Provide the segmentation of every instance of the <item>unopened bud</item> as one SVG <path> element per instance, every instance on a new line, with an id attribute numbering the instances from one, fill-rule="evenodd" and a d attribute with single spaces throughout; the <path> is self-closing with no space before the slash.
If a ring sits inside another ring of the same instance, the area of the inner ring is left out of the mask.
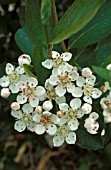
<path id="1" fill-rule="evenodd" d="M 42 113 L 42 107 L 41 106 L 37 106 L 35 109 L 36 112 L 38 113 Z"/>
<path id="2" fill-rule="evenodd" d="M 86 67 L 87 68 L 83 68 L 82 71 L 82 76 L 88 78 L 86 77 L 90 77 L 92 74 L 92 70 L 91 72 L 90 68 Z"/>
<path id="3" fill-rule="evenodd" d="M 92 106 L 90 104 L 86 103 L 84 104 L 83 105 L 81 109 L 82 109 L 82 110 L 85 114 L 89 114 L 91 112 L 92 108 Z"/>
<path id="4" fill-rule="evenodd" d="M 59 117 L 62 117 L 64 114 L 64 112 L 59 110 L 57 113 L 58 118 Z"/>
<path id="5" fill-rule="evenodd" d="M 11 109 L 16 111 L 20 109 L 20 104 L 17 102 L 13 102 L 11 105 Z"/>
<path id="6" fill-rule="evenodd" d="M 31 62 L 31 59 L 29 55 L 24 54 L 22 55 L 18 58 L 18 62 L 20 66 L 23 66 L 23 64 L 28 64 L 28 66 Z"/>
<path id="7" fill-rule="evenodd" d="M 4 99 L 5 98 L 9 97 L 10 93 L 9 89 L 7 88 L 3 88 L 1 91 L 1 95 Z"/>
<path id="8" fill-rule="evenodd" d="M 78 69 L 75 65 L 73 68 L 73 70 L 78 71 Z"/>
<path id="9" fill-rule="evenodd" d="M 45 101 L 43 104 L 43 109 L 47 111 L 51 110 L 53 107 L 52 102 L 50 101 Z"/>

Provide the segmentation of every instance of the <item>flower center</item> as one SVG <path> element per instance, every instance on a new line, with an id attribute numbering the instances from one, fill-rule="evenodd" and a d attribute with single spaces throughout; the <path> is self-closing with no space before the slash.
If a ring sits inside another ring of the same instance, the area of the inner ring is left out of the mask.
<path id="1" fill-rule="evenodd" d="M 55 89 L 53 88 L 49 89 L 47 91 L 47 98 L 50 99 L 56 100 L 57 94 L 56 96 Z"/>
<path id="2" fill-rule="evenodd" d="M 40 124 L 41 123 L 45 126 L 52 123 L 53 125 L 53 122 L 51 120 L 51 116 L 46 115 L 42 115 L 40 120 Z"/>
<path id="3" fill-rule="evenodd" d="M 37 95 L 35 93 L 36 88 L 32 87 L 29 86 L 27 82 L 27 87 L 25 88 L 23 88 L 23 94 L 29 98 Z"/>
<path id="4" fill-rule="evenodd" d="M 67 84 L 68 86 L 71 82 L 71 78 L 69 78 L 67 74 L 65 74 L 61 76 L 58 76 L 58 78 L 60 82 L 63 87 L 67 87 Z"/>
<path id="5" fill-rule="evenodd" d="M 12 73 L 8 75 L 10 82 L 11 83 L 17 83 L 19 79 L 20 76 L 19 75 L 17 72 L 18 71 L 13 71 Z"/>
<path id="6" fill-rule="evenodd" d="M 91 96 L 92 95 L 93 89 L 94 89 L 92 85 L 87 84 L 83 86 L 83 91 L 85 96 L 88 96 L 86 95 Z"/>
<path id="7" fill-rule="evenodd" d="M 55 58 L 53 58 L 53 67 L 56 68 L 62 64 L 63 63 L 63 59 L 59 57 Z"/>
<path id="8" fill-rule="evenodd" d="M 23 112 L 23 117 L 21 119 L 27 126 L 27 123 L 32 122 L 32 118 L 30 114 L 24 113 Z"/>
<path id="9" fill-rule="evenodd" d="M 59 127 L 56 134 L 58 137 L 58 135 L 63 137 L 66 138 L 70 131 L 66 125 L 63 125 Z"/>
<path id="10" fill-rule="evenodd" d="M 65 114 L 68 120 L 68 121 L 72 119 L 76 119 L 77 117 L 78 112 L 77 111 L 76 109 L 70 108 Z"/>

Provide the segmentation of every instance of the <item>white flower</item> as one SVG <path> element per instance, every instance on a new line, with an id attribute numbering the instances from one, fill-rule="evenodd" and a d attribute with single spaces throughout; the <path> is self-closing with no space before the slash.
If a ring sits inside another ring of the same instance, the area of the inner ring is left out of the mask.
<path id="1" fill-rule="evenodd" d="M 92 108 L 92 106 L 90 104 L 86 103 L 84 103 L 81 108 L 81 109 L 85 114 L 89 114 L 91 112 Z"/>
<path id="2" fill-rule="evenodd" d="M 19 104 L 23 104 L 27 102 L 27 99 L 28 101 L 32 107 L 36 107 L 39 103 L 40 97 L 42 96 L 43 98 L 43 94 L 44 96 L 46 92 L 45 89 L 41 86 L 37 86 L 38 82 L 36 78 L 32 77 L 27 78 L 25 81 L 19 81 L 17 85 L 17 87 L 20 89 L 18 90 L 23 92 L 18 94 L 20 95 L 17 96 L 17 101 Z"/>
<path id="3" fill-rule="evenodd" d="M 70 108 L 67 103 L 63 103 L 59 104 L 59 108 L 64 114 L 61 118 L 59 122 L 59 124 L 60 126 L 67 123 L 69 127 L 70 130 L 73 131 L 77 130 L 79 125 L 79 122 L 77 118 L 81 118 L 84 114 L 81 110 L 80 108 L 81 106 L 81 100 L 76 98 L 77 99 L 72 99 L 70 103 Z"/>
<path id="4" fill-rule="evenodd" d="M 20 109 L 20 104 L 17 102 L 13 102 L 11 105 L 11 109 L 16 111 Z"/>
<path id="5" fill-rule="evenodd" d="M 47 95 L 46 96 L 49 100 L 53 100 L 58 104 L 66 102 L 66 100 L 65 96 L 62 96 L 60 97 L 56 94 L 55 89 L 49 82 L 49 79 L 47 79 L 45 83 L 46 93 Z"/>
<path id="6" fill-rule="evenodd" d="M 14 125 L 14 129 L 18 131 L 19 132 L 21 132 L 25 130 L 27 126 L 27 129 L 33 132 L 34 132 L 35 126 L 35 121 L 34 123 L 33 118 L 31 114 L 33 111 L 33 107 L 32 107 L 28 104 L 24 104 L 22 108 L 22 112 L 21 110 L 16 111 L 12 110 L 11 113 L 11 115 L 17 119 L 17 120 Z"/>
<path id="7" fill-rule="evenodd" d="M 52 102 L 50 101 L 45 101 L 43 104 L 43 109 L 47 111 L 50 111 L 53 107 Z"/>
<path id="8" fill-rule="evenodd" d="M 55 68 L 57 68 L 61 65 L 66 64 L 66 61 L 68 61 L 72 58 L 72 54 L 68 52 L 62 53 L 61 57 L 60 54 L 58 52 L 54 51 L 52 51 L 52 58 L 50 59 L 46 59 L 43 63 L 42 61 L 42 65 L 48 69 Z M 68 63 L 67 64 L 68 66 Z"/>
<path id="9" fill-rule="evenodd" d="M 9 97 L 10 93 L 9 89 L 7 88 L 3 88 L 1 91 L 1 95 L 4 99 L 5 98 Z"/>
<path id="10" fill-rule="evenodd" d="M 23 68 L 19 66 L 16 68 L 14 68 L 14 66 L 12 64 L 8 63 L 6 65 L 5 71 L 6 69 L 6 73 L 7 75 L 2 77 L 0 80 L 0 86 L 4 87 L 8 87 L 9 85 L 9 89 L 10 89 L 12 93 L 17 93 L 18 91 L 17 86 L 16 88 L 16 84 L 22 79 L 22 76 L 24 77 L 23 78 L 26 78 L 23 75 L 24 74 L 24 68 Z"/>
<path id="11" fill-rule="evenodd" d="M 24 65 L 22 64 L 28 64 L 28 66 L 31 62 L 31 59 L 29 55 L 25 54 L 23 54 L 18 58 L 18 62 L 21 67 Z"/>
<path id="12" fill-rule="evenodd" d="M 57 125 L 58 123 L 58 117 L 50 112 L 48 111 L 44 111 L 44 112 L 40 114 L 36 114 L 33 116 L 33 120 L 37 123 L 35 128 L 35 132 L 40 135 L 44 133 L 45 133 L 45 131 L 50 135 L 54 135 L 56 133 L 57 129 L 56 123 Z"/>
<path id="13" fill-rule="evenodd" d="M 92 104 L 92 98 L 95 99 L 99 98 L 100 97 L 102 93 L 98 88 L 94 88 L 95 83 L 96 79 L 97 78 L 93 75 L 91 75 L 91 76 L 85 79 L 84 77 L 80 76 L 79 77 L 76 82 L 78 87 L 75 87 L 75 91 L 71 94 L 75 97 L 80 97 L 84 94 L 83 100 L 88 103 L 91 104 Z"/>
<path id="14" fill-rule="evenodd" d="M 95 120 L 97 120 L 99 116 L 96 112 L 92 112 L 89 116 L 89 118 L 85 119 L 85 123 L 84 126 L 90 134 L 97 134 L 98 132 L 97 131 L 99 127 L 99 123 Z"/>
<path id="15" fill-rule="evenodd" d="M 76 133 L 75 132 L 71 132 L 68 126 L 67 125 L 64 125 L 60 126 L 57 130 L 56 134 L 53 138 L 53 140 L 54 146 L 58 147 L 62 145 L 64 142 L 65 141 L 69 144 L 75 144 L 76 140 Z"/>
<path id="16" fill-rule="evenodd" d="M 74 86 L 73 82 L 78 79 L 79 74 L 76 72 L 78 71 L 72 70 L 69 71 L 65 65 L 61 65 L 57 70 L 55 74 L 55 72 L 51 75 L 49 79 L 49 83 L 53 86 L 56 86 L 55 89 L 56 94 L 60 97 L 63 96 L 65 96 L 63 95 L 67 92 L 66 91 L 70 93 L 73 93 L 75 90 L 75 84 Z"/>
<path id="17" fill-rule="evenodd" d="M 82 71 L 82 76 L 87 78 L 91 76 L 92 74 L 92 70 L 91 72 L 90 68 L 86 67 L 87 68 L 83 68 Z"/>

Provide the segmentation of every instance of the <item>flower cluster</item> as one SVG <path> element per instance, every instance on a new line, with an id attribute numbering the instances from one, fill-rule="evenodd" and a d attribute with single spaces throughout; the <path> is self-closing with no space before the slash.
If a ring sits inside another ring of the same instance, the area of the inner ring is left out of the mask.
<path id="1" fill-rule="evenodd" d="M 93 135 L 98 133 L 99 125 L 98 120 L 100 116 L 93 109 L 93 101 L 102 96 L 102 91 L 96 87 L 97 84 L 95 75 L 94 75 L 89 67 L 85 67 L 80 71 L 74 66 L 68 63 L 72 59 L 72 54 L 69 52 L 62 53 L 61 56 L 57 51 L 52 51 L 52 56 L 41 63 L 43 67 L 47 69 L 51 69 L 51 74 L 45 81 L 43 86 L 39 85 L 38 78 L 30 76 L 25 73 L 24 64 L 31 65 L 31 60 L 30 56 L 25 54 L 21 55 L 18 59 L 18 64 L 19 66 L 15 68 L 12 64 L 8 63 L 7 62 L 5 70 L 7 74 L 0 78 L 0 86 L 2 87 L 1 94 L 2 97 L 7 98 L 12 92 L 17 94 L 16 100 L 11 105 L 11 114 L 16 120 L 14 125 L 14 129 L 20 132 L 24 131 L 26 129 L 39 135 L 46 133 L 52 137 L 54 146 L 58 146 L 62 145 L 65 141 L 69 144 L 75 144 L 77 139 L 76 132 L 79 128 L 80 124 L 84 124 L 84 129 L 89 133 Z M 103 112 L 105 122 L 107 123 L 111 122 L 111 93 L 106 97 L 102 98 L 100 104 L 104 111 Z M 110 87 L 108 83 L 106 83 L 106 89 L 110 90 Z"/>

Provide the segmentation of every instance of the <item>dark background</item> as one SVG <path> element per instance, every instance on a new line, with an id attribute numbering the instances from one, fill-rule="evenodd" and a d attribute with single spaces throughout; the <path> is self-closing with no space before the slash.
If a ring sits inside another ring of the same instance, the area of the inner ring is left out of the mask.
<path id="1" fill-rule="evenodd" d="M 110 162 L 111 155 L 111 142 L 105 148 L 98 151 L 90 151 L 83 149 L 77 145 L 68 145 L 66 144 L 59 148 L 54 148 L 49 137 L 45 136 L 38 136 L 34 134 L 27 131 L 20 133 L 16 132 L 13 128 L 13 125 L 15 120 L 11 117 L 10 112 L 10 107 L 11 101 L 4 99 L 0 98 L 0 170 L 111 170 L 111 160 Z M 0 64 L 7 62 L 16 63 L 18 56 L 23 53 L 18 48 L 14 39 L 14 36 L 17 29 L 24 25 L 24 19 L 25 21 L 24 14 L 25 2 L 22 0 L 0 0 Z M 59 19 L 74 0 L 56 0 L 56 4 L 58 13 L 58 17 Z"/>

